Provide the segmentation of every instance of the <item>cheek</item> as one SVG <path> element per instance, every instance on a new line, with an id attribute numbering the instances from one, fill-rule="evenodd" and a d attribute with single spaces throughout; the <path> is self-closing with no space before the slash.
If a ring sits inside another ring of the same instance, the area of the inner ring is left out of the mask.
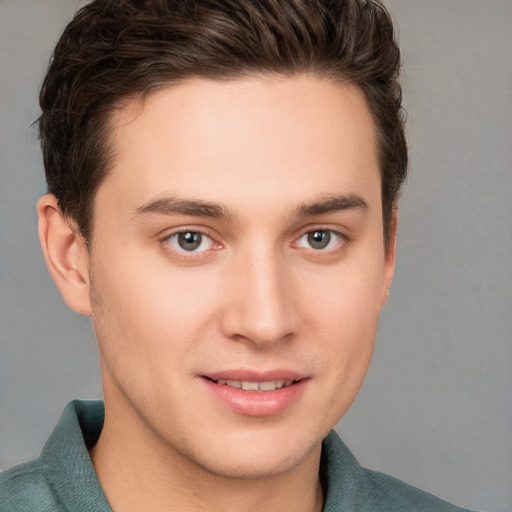
<path id="1" fill-rule="evenodd" d="M 141 266 L 137 257 L 131 260 L 125 258 L 122 264 L 111 265 L 91 264 L 91 301 L 93 305 L 93 323 L 104 362 L 113 373 L 128 375 L 136 372 L 139 379 L 155 377 L 163 373 L 168 374 L 173 365 L 183 363 L 200 342 L 205 330 L 211 328 L 211 322 L 215 315 L 215 299 L 210 291 L 216 288 L 205 276 L 184 275 L 178 272 L 170 272 L 168 266 L 148 265 Z"/>
<path id="2" fill-rule="evenodd" d="M 329 323 L 330 328 L 325 330 L 324 337 L 326 353 L 329 358 L 328 363 L 333 369 L 333 378 L 342 381 L 343 386 L 359 386 L 366 373 L 373 351 L 378 321 L 377 307 L 372 315 L 368 310 L 368 303 L 364 300 L 360 302 L 354 299 L 337 308 L 333 308 L 328 312 L 324 312 L 324 320 Z"/>
<path id="3" fill-rule="evenodd" d="M 336 324 L 325 341 L 324 350 L 328 359 L 324 359 L 326 367 L 324 386 L 326 390 L 327 404 L 322 409 L 329 419 L 327 422 L 331 428 L 336 424 L 349 408 L 356 396 L 366 376 L 373 352 L 377 325 L 377 316 L 360 315 L 358 310 L 353 315 L 349 310 L 338 312 Z"/>
<path id="4" fill-rule="evenodd" d="M 334 423 L 344 413 L 354 398 L 366 374 L 373 351 L 380 309 L 382 274 L 375 262 L 373 265 L 349 265 L 336 271 L 322 279 L 311 280 L 308 287 L 304 287 L 301 293 L 304 304 L 308 303 L 311 312 L 310 317 L 308 338 L 316 339 L 324 364 L 325 385 L 330 391 L 330 404 Z"/>
<path id="5" fill-rule="evenodd" d="M 329 330 L 331 338 L 339 338 L 341 334 L 346 344 L 350 345 L 350 340 L 357 338 L 367 338 L 375 329 L 379 314 L 382 292 L 383 274 L 382 265 L 377 261 L 366 262 L 358 260 L 335 267 L 322 274 L 318 274 L 302 280 L 303 284 L 300 291 L 301 300 L 304 305 L 304 309 L 313 311 L 314 317 L 323 321 L 324 329 Z"/>

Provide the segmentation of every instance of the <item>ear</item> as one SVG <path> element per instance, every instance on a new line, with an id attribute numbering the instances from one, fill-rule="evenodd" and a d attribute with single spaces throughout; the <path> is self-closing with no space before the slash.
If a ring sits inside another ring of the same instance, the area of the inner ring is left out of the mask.
<path id="1" fill-rule="evenodd" d="M 389 295 L 391 283 L 394 274 L 395 266 L 396 245 L 398 224 L 398 205 L 393 206 L 389 240 L 387 241 L 387 245 L 385 249 L 384 277 L 383 284 L 383 290 L 380 307 L 382 308 L 387 302 Z"/>
<path id="2" fill-rule="evenodd" d="M 68 219 L 64 217 L 58 204 L 57 198 L 51 194 L 47 194 L 40 198 L 37 204 L 39 223 L 39 237 L 48 268 L 65 302 L 72 310 L 85 315 L 91 315 L 89 271 L 89 255 L 84 239 L 72 229 Z"/>

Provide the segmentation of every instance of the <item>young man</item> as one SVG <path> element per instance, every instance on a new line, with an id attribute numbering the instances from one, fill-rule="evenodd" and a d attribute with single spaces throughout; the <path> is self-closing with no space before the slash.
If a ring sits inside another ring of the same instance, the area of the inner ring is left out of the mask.
<path id="1" fill-rule="evenodd" d="M 39 459 L 1 473 L 2 510 L 131 510 L 455 511 L 460 509 L 387 476 L 361 468 L 332 429 L 351 404 L 363 380 L 371 358 L 379 313 L 386 301 L 394 267 L 398 195 L 406 173 L 407 161 L 398 82 L 399 56 L 389 15 L 379 2 L 310 0 L 232 0 L 95 0 L 79 11 L 60 39 L 42 89 L 40 131 L 49 191 L 39 202 L 40 236 L 48 267 L 68 306 L 92 318 L 99 346 L 105 403 L 76 401 L 69 404 Z"/>

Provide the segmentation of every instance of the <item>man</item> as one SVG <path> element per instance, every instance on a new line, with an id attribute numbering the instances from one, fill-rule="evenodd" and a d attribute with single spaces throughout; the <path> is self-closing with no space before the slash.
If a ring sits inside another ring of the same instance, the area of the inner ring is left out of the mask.
<path id="1" fill-rule="evenodd" d="M 386 301 L 394 268 L 398 196 L 408 167 L 398 84 L 399 53 L 388 14 L 379 2 L 343 1 L 176 1 L 96 0 L 80 11 L 62 34 L 42 89 L 40 131 L 49 191 L 39 202 L 40 236 L 48 267 L 68 306 L 92 318 L 100 351 L 105 403 L 75 402 L 68 406 L 39 459 L 1 474 L 5 510 L 304 510 L 461 510 L 392 478 L 361 468 L 332 429 L 353 401 L 369 365 L 380 311 Z"/>

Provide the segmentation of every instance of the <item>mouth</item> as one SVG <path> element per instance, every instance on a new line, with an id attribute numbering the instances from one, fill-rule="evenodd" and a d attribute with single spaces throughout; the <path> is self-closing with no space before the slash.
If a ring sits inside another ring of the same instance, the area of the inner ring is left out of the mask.
<path id="1" fill-rule="evenodd" d="M 225 386 L 246 391 L 269 392 L 288 387 L 298 382 L 303 379 L 295 380 L 290 379 L 288 380 L 281 380 L 257 381 L 223 379 L 221 378 L 216 380 L 206 377 L 209 380 L 220 386 Z"/>
<path id="2" fill-rule="evenodd" d="M 309 376 L 290 371 L 255 372 L 251 371 L 226 371 L 215 374 L 203 375 L 202 380 L 219 403 L 237 413 L 247 416 L 260 417 L 276 415 L 285 411 L 298 401 L 309 387 L 311 379 Z"/>

